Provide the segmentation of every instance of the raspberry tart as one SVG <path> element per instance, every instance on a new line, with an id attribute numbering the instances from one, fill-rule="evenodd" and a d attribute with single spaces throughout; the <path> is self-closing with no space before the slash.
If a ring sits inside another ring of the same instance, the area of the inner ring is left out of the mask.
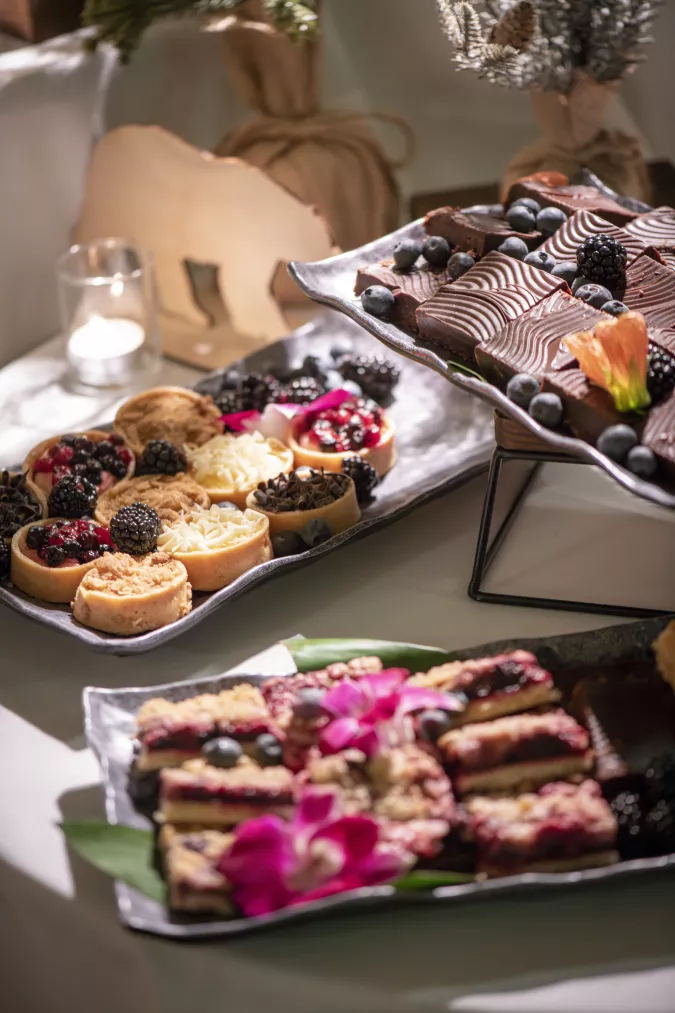
<path id="1" fill-rule="evenodd" d="M 172 521 L 164 523 L 158 541 L 158 549 L 185 565 L 193 591 L 214 591 L 229 585 L 250 569 L 271 559 L 273 555 L 270 537 L 270 525 L 266 516 L 251 509 L 242 510 L 212 505 L 209 509 L 197 508 Z"/>
<path id="2" fill-rule="evenodd" d="M 77 589 L 73 603 L 73 616 L 84 625 L 111 634 L 129 636 L 146 632 L 166 626 L 189 613 L 192 607 L 192 596 L 186 568 L 181 563 L 162 553 L 135 557 L 121 553 L 113 553 L 96 560 L 87 571 Z"/>
<path id="3" fill-rule="evenodd" d="M 353 481 L 347 474 L 319 471 L 312 469 L 301 469 L 277 477 L 259 485 L 247 498 L 247 506 L 253 510 L 260 511 L 268 520 L 272 536 L 286 531 L 301 532 L 311 520 L 323 520 L 329 524 L 334 535 L 354 526 L 360 520 L 361 514 Z"/>
<path id="4" fill-rule="evenodd" d="M 233 836 L 218 830 L 199 828 L 180 828 L 166 823 L 160 831 L 159 838 L 164 873 L 168 886 L 168 907 L 176 912 L 215 914 L 228 917 L 235 914 L 231 884 L 217 869 L 218 860 L 230 848 Z"/>
<path id="5" fill-rule="evenodd" d="M 293 774 L 283 766 L 261 767 L 245 756 L 234 766 L 228 769 L 211 766 L 203 759 L 190 760 L 179 768 L 167 768 L 161 771 L 159 800 L 161 819 L 175 823 L 199 823 L 209 826 L 232 826 L 265 813 L 287 818 L 292 815 L 295 783 Z"/>
<path id="6" fill-rule="evenodd" d="M 204 489 L 188 476 L 180 474 L 175 476 L 165 475 L 144 476 L 123 481 L 112 489 L 100 496 L 95 511 L 95 517 L 100 523 L 109 524 L 114 516 L 121 508 L 141 502 L 153 508 L 162 522 L 171 523 L 196 508 L 207 509 L 210 505 L 210 500 Z"/>
<path id="7" fill-rule="evenodd" d="M 297 423 L 289 441 L 296 467 L 304 466 L 342 473 L 344 457 L 362 456 L 374 467 L 380 478 L 392 468 L 396 459 L 395 439 L 393 424 L 381 407 L 373 401 L 359 397 L 351 397 L 336 408 L 332 408 L 302 417 Z"/>
<path id="8" fill-rule="evenodd" d="M 212 503 L 229 501 L 241 509 L 245 508 L 248 495 L 261 483 L 293 468 L 293 452 L 276 438 L 267 439 L 257 432 L 216 436 L 200 447 L 188 449 L 187 453 L 191 476 L 206 492 Z"/>
<path id="9" fill-rule="evenodd" d="M 121 435 L 96 430 L 53 437 L 38 444 L 29 454 L 24 463 L 29 489 L 37 490 L 48 498 L 54 486 L 64 478 L 74 476 L 92 483 L 99 495 L 110 489 L 122 480 L 131 476 L 134 472 L 135 458 Z"/>
<path id="10" fill-rule="evenodd" d="M 115 420 L 115 430 L 123 436 L 134 453 L 140 457 L 148 443 L 156 440 L 167 441 L 180 450 L 185 446 L 199 446 L 224 430 L 220 418 L 221 412 L 212 399 L 185 388 L 167 386 L 154 388 L 130 398 L 118 410 Z"/>
<path id="11" fill-rule="evenodd" d="M 115 552 L 109 529 L 90 520 L 49 519 L 24 526 L 13 535 L 11 549 L 11 580 L 16 587 L 32 597 L 54 603 L 69 603 L 74 596 L 82 579 L 95 563 L 105 554 Z"/>

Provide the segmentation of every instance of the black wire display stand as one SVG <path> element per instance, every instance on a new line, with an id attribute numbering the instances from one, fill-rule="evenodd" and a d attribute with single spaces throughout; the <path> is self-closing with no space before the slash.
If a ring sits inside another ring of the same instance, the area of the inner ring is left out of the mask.
<path id="1" fill-rule="evenodd" d="M 551 451 L 538 441 L 536 446 L 518 448 L 500 444 L 500 426 L 505 420 L 496 413 L 497 445 L 491 460 L 488 476 L 488 483 L 482 513 L 472 575 L 468 588 L 468 596 L 479 602 L 635 618 L 648 618 L 671 614 L 670 611 L 582 601 L 484 591 L 482 582 L 499 553 L 543 465 L 547 463 L 588 465 L 577 457 Z M 495 534 L 491 539 L 494 523 L 495 507 L 504 465 L 508 462 L 521 462 L 529 465 L 525 477 L 518 485 Z"/>

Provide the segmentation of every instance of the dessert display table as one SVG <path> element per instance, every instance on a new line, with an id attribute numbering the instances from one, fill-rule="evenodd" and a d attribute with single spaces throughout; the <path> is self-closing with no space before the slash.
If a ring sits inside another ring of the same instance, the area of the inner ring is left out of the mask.
<path id="1" fill-rule="evenodd" d="M 497 899 L 451 910 L 409 907 L 406 911 L 339 916 L 231 941 L 182 946 L 127 932 L 118 923 L 111 882 L 67 853 L 57 821 L 100 818 L 104 810 L 96 761 L 83 744 L 81 694 L 85 686 L 149 685 L 223 672 L 281 638 L 300 632 L 314 637 L 360 635 L 460 647 L 505 637 L 544 635 L 591 628 L 614 621 L 593 616 L 482 604 L 466 596 L 486 480 L 483 476 L 366 539 L 246 596 L 181 638 L 144 657 L 101 657 L 6 610 L 0 612 L 4 664 L 0 670 L 0 754 L 9 770 L 0 792 L 0 933 L 3 939 L 3 996 L 13 1013 L 90 1010 L 93 1001 L 100 1013 L 171 1013 L 191 1009 L 255 1013 L 272 1008 L 300 1011 L 423 1009 L 667 1012 L 675 992 L 672 876 L 569 892 Z M 591 467 L 545 465 L 489 574 L 488 586 L 522 594 L 532 587 L 553 597 L 617 600 L 637 607 L 675 609 L 675 580 L 666 546 L 672 544 L 673 515 L 627 495 Z M 0 460 L 14 462 L 44 434 L 110 419 L 115 408 L 111 402 L 65 398 L 53 381 L 59 365 L 52 349 L 44 347 L 0 372 Z M 196 371 L 166 363 L 160 382 L 195 383 Z"/>

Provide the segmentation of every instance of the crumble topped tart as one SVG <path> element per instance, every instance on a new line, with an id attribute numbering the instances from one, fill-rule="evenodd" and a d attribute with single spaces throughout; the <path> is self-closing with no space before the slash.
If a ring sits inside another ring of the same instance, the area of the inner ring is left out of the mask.
<path id="1" fill-rule="evenodd" d="M 256 489 L 259 484 L 293 468 L 293 452 L 276 438 L 267 439 L 260 433 L 256 431 L 249 433 L 217 435 L 197 448 L 188 448 L 187 455 L 191 474 L 198 484 L 205 489 L 212 502 L 229 501 L 241 508 L 245 508 L 248 495 Z"/>
<path id="2" fill-rule="evenodd" d="M 109 524 L 113 517 L 122 507 L 141 502 L 155 510 L 162 522 L 169 523 L 178 521 L 184 514 L 197 508 L 207 509 L 210 505 L 210 500 L 204 489 L 188 476 L 180 474 L 175 476 L 163 475 L 143 476 L 123 481 L 100 497 L 95 512 L 95 516 L 99 523 Z"/>
<path id="3" fill-rule="evenodd" d="M 374 674 L 382 671 L 383 665 L 379 658 L 366 656 L 353 659 L 347 663 L 337 662 L 321 670 L 296 674 L 292 676 L 274 677 L 265 681 L 261 691 L 273 717 L 282 729 L 286 729 L 291 719 L 293 702 L 299 691 L 306 689 L 331 689 L 345 678 L 357 679 L 365 675 Z"/>
<path id="4" fill-rule="evenodd" d="M 211 766 L 203 759 L 188 760 L 181 768 L 165 768 L 160 775 L 160 812 L 162 819 L 171 823 L 201 823 L 211 826 L 232 826 L 265 813 L 285 817 L 291 817 L 294 800 L 295 779 L 292 773 L 283 766 L 261 767 L 247 757 L 242 757 L 236 766 L 226 769 Z"/>
<path id="5" fill-rule="evenodd" d="M 220 411 L 211 398 L 184 388 L 167 386 L 154 388 L 128 399 L 117 412 L 114 427 L 124 438 L 134 453 L 140 456 L 148 443 L 155 440 L 165 440 L 180 448 L 186 445 L 198 447 L 224 429 L 220 420 Z"/>
<path id="6" fill-rule="evenodd" d="M 194 913 L 211 913 L 231 916 L 236 912 L 231 898 L 232 886 L 217 868 L 218 860 L 232 844 L 233 836 L 218 830 L 199 828 L 181 828 L 165 823 L 160 832 L 159 839 L 165 875 L 168 885 L 168 903 L 171 910 Z"/>

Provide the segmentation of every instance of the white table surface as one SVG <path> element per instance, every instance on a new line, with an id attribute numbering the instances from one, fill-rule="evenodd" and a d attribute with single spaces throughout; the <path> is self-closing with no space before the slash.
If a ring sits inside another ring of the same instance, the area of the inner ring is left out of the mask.
<path id="1" fill-rule="evenodd" d="M 0 760 L 6 772 L 0 782 L 0 962 L 3 1004 L 8 1013 L 121 1013 L 297 1011 L 424 1009 L 660 1013 L 675 1010 L 675 876 L 560 893 L 544 893 L 436 909 L 342 917 L 225 942 L 183 945 L 130 933 L 118 924 L 110 881 L 68 854 L 55 825 L 59 819 L 100 818 L 103 807 L 96 761 L 84 746 L 80 697 L 84 686 L 144 685 L 222 672 L 288 635 L 381 637 L 460 647 L 514 635 L 535 636 L 596 628 L 613 621 L 587 615 L 477 604 L 466 596 L 485 484 L 482 477 L 395 524 L 303 570 L 249 593 L 177 640 L 148 655 L 125 659 L 102 657 L 5 609 L 0 612 Z M 602 598 L 675 609 L 671 516 L 625 495 L 591 468 L 549 466 L 518 522 L 490 580 L 490 587 Z M 35 441 L 54 432 L 111 418 L 112 404 L 104 400 L 73 401 L 52 382 L 61 368 L 53 342 L 0 372 L 0 461 L 13 464 Z M 196 372 L 166 363 L 161 382 L 194 383 Z"/>

